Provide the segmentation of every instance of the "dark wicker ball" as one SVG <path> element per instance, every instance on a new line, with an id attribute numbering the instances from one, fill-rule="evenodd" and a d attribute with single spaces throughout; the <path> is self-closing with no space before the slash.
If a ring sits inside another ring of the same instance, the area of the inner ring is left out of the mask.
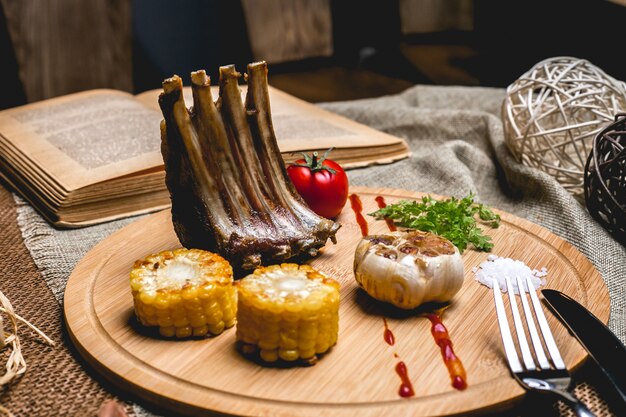
<path id="1" fill-rule="evenodd" d="M 593 147 L 587 160 L 584 172 L 584 192 L 586 205 L 589 213 L 623 245 L 626 245 L 626 114 L 619 114 L 615 116 L 615 121 L 596 136 L 593 142 Z"/>

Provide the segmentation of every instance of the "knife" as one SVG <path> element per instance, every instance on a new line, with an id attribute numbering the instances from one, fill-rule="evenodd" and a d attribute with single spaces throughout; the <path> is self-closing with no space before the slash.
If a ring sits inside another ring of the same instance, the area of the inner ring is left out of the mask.
<path id="1" fill-rule="evenodd" d="M 626 348 L 616 336 L 597 318 L 588 310 L 570 297 L 556 290 L 545 289 L 541 291 L 548 305 L 578 340 L 601 369 L 616 389 L 622 399 L 626 404 Z"/>

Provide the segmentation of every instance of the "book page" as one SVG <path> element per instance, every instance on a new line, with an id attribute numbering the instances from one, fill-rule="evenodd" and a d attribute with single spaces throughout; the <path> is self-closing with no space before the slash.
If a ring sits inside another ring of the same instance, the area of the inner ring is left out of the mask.
<path id="1" fill-rule="evenodd" d="M 406 147 L 406 156 L 409 152 L 404 141 L 400 138 L 389 135 L 323 109 L 288 94 L 270 86 L 269 91 L 273 125 L 279 147 L 282 153 L 323 150 L 333 147 L 337 149 L 367 148 L 401 144 Z M 158 96 L 161 90 L 150 90 L 136 96 L 139 101 L 154 109 L 158 109 Z M 184 87 L 184 99 L 187 107 L 193 106 L 191 88 Z M 211 86 L 213 99 L 218 99 L 218 86 Z M 242 97 L 245 101 L 246 86 L 241 84 Z"/>
<path id="2" fill-rule="evenodd" d="M 0 136 L 22 157 L 46 172 L 66 190 L 73 190 L 89 184 L 148 169 L 161 165 L 159 124 L 161 119 L 160 113 L 141 105 L 132 95 L 112 90 L 93 90 L 20 107 L 0 112 Z"/>

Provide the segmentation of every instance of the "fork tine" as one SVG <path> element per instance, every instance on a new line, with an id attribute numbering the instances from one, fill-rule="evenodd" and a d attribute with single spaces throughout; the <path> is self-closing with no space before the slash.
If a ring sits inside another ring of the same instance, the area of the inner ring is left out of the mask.
<path id="1" fill-rule="evenodd" d="M 501 291 L 497 281 L 493 279 L 493 288 L 497 317 L 505 351 L 510 367 L 513 373 L 522 372 L 524 369 L 519 360 L 512 337 L 509 326 L 504 307 Z"/>
<path id="2" fill-rule="evenodd" d="M 529 277 L 526 277 L 528 289 L 542 334 L 552 360 L 556 369 L 565 369 L 565 365 L 552 334 L 534 287 Z"/>
<path id="3" fill-rule="evenodd" d="M 528 328 L 539 365 L 541 369 L 550 369 L 551 367 L 541 343 L 541 340 L 534 321 L 526 295 L 526 289 L 519 276 L 516 276 L 517 283 L 523 308 Z"/>
<path id="4" fill-rule="evenodd" d="M 524 364 L 527 370 L 536 370 L 536 365 L 533 359 L 520 316 L 515 294 L 509 277 L 505 276 L 506 283 L 512 312 L 514 321 L 514 324 Z"/>

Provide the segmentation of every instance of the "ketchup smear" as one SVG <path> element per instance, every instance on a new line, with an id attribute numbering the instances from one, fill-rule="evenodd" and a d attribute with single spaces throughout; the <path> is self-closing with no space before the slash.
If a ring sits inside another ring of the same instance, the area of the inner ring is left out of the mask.
<path id="1" fill-rule="evenodd" d="M 385 325 L 384 335 L 384 339 L 387 344 L 391 346 L 395 345 L 395 337 L 392 331 L 389 329 L 388 324 L 386 318 L 383 317 L 384 327 Z"/>
<path id="2" fill-rule="evenodd" d="M 453 350 L 452 343 L 446 328 L 442 322 L 440 317 L 436 314 L 426 314 L 426 316 L 431 322 L 431 332 L 436 343 L 440 348 L 442 357 L 449 373 L 453 387 L 458 390 L 463 390 L 467 388 L 466 373 L 461 361 L 456 355 Z"/>
<path id="3" fill-rule="evenodd" d="M 365 219 L 362 214 L 362 209 L 363 209 L 361 201 L 357 194 L 352 194 L 349 196 L 351 207 L 355 214 L 356 220 L 361 230 L 362 236 L 368 236 L 368 225 Z"/>
<path id="4" fill-rule="evenodd" d="M 398 393 L 400 397 L 406 398 L 411 397 L 415 395 L 413 387 L 411 382 L 408 376 L 408 370 L 406 365 L 402 360 L 396 364 L 395 368 L 396 374 L 401 378 L 401 384 Z M 384 338 L 385 342 L 391 346 L 395 345 L 395 338 L 393 332 L 389 329 L 388 324 L 386 318 L 383 317 L 384 327 L 385 325 Z M 394 352 L 394 358 L 399 358 L 398 354 Z"/>
<path id="5" fill-rule="evenodd" d="M 405 398 L 414 396 L 414 392 L 413 387 L 409 379 L 408 374 L 407 368 L 404 362 L 400 360 L 397 364 L 395 368 L 396 372 L 400 377 L 402 382 L 399 389 L 398 393 L 401 397 Z"/>
<path id="6" fill-rule="evenodd" d="M 384 219 L 390 231 L 393 232 L 397 230 L 397 228 L 393 220 L 389 218 Z M 375 199 L 380 209 L 384 208 L 387 206 L 383 196 L 377 196 Z"/>

